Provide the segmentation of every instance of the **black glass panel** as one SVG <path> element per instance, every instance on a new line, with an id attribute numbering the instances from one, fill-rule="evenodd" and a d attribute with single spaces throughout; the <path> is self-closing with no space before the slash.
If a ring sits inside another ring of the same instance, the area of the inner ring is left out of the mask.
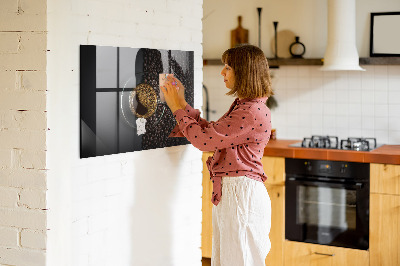
<path id="1" fill-rule="evenodd" d="M 176 123 L 170 110 L 160 99 L 159 74 L 172 74 L 182 82 L 186 89 L 185 94 L 186 101 L 193 106 L 194 98 L 194 88 L 193 51 L 162 50 L 142 48 L 112 47 L 81 45 L 80 50 L 80 106 L 81 124 L 80 135 L 81 158 L 158 148 L 187 144 L 190 143 L 184 138 L 167 138 Z"/>

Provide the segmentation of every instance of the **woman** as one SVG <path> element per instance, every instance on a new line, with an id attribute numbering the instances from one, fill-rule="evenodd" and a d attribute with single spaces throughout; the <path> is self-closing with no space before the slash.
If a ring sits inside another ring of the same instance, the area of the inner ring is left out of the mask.
<path id="1" fill-rule="evenodd" d="M 265 56 L 259 48 L 251 45 L 244 45 L 226 50 L 222 56 L 222 61 L 225 65 L 221 72 L 226 86 L 229 90 L 227 95 L 232 95 L 237 97 L 227 112 L 217 122 L 208 122 L 200 117 L 200 111 L 194 109 L 186 103 L 184 96 L 184 89 L 179 80 L 171 77 L 162 89 L 167 103 L 178 123 L 170 136 L 175 137 L 184 136 L 197 148 L 203 151 L 214 151 L 214 155 L 208 159 L 207 164 L 213 184 L 213 193 L 212 197 L 213 207 L 213 240 L 212 265 L 234 266 L 238 265 L 265 265 L 265 259 L 270 249 L 269 235 L 271 219 L 271 203 L 266 189 L 263 183 L 266 179 L 261 162 L 264 149 L 269 140 L 271 127 L 270 111 L 266 105 L 266 100 L 272 93 L 268 64 Z"/>

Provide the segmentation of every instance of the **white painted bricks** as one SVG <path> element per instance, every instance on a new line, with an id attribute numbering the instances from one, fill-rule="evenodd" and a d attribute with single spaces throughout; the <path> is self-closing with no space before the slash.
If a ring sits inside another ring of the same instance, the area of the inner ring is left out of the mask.
<path id="1" fill-rule="evenodd" d="M 46 141 L 47 120 L 46 115 L 46 55 L 47 51 L 46 14 L 47 1 L 1 0 L 0 6 L 0 141 L 0 265 L 45 265 L 46 233 L 47 228 L 46 213 Z"/>
<path id="2" fill-rule="evenodd" d="M 46 249 L 46 235 L 45 231 L 36 230 L 22 229 L 21 234 L 21 246 L 26 248 L 41 249 L 43 250 Z"/>
<path id="3" fill-rule="evenodd" d="M 46 212 L 39 210 L 31 210 L 23 208 L 0 208 L 0 226 L 9 227 L 27 228 L 31 229 L 35 229 L 46 230 Z"/>
<path id="4" fill-rule="evenodd" d="M 18 246 L 19 238 L 19 233 L 18 229 L 14 228 L 0 227 L 0 247 L 16 247 Z"/>

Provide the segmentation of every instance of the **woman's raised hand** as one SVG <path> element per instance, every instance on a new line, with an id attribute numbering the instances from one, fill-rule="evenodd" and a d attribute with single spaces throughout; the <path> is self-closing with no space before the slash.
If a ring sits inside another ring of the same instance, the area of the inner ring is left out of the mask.
<path id="1" fill-rule="evenodd" d="M 168 106 L 171 110 L 173 112 L 174 112 L 178 109 L 183 109 L 185 108 L 187 104 L 185 100 L 184 93 L 185 88 L 179 80 L 173 77 L 168 76 L 164 85 L 161 89 L 164 95 L 164 97 Z"/>

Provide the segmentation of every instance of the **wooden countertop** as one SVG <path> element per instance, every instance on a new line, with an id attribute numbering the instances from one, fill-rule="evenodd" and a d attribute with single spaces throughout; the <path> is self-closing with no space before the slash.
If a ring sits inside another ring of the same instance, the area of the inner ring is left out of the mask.
<path id="1" fill-rule="evenodd" d="M 364 151 L 338 150 L 324 149 L 312 148 L 290 147 L 289 145 L 302 141 L 300 140 L 270 140 L 264 151 L 264 156 L 271 156 L 291 158 L 311 159 L 322 160 L 347 161 L 356 162 L 374 163 L 395 164 L 400 164 L 400 145 L 384 145 L 368 152 Z"/>

